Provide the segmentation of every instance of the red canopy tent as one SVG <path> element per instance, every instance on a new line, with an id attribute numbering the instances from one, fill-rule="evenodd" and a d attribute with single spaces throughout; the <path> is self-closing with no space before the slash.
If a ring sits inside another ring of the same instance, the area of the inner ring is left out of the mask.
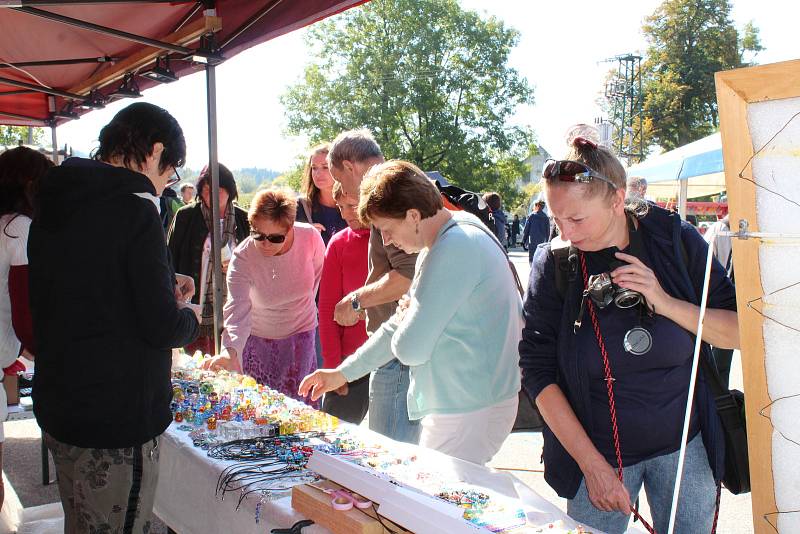
<path id="1" fill-rule="evenodd" d="M 369 0 L 228 0 L 178 1 L 160 0 L 142 1 L 118 0 L 0 0 L 0 124 L 52 127 L 53 147 L 57 147 L 56 126 L 104 105 L 109 100 L 138 96 L 139 91 L 157 84 L 176 80 L 181 76 L 205 69 L 207 77 L 207 92 L 211 181 L 212 219 L 219 218 L 216 106 L 216 65 L 244 50 Z M 222 273 L 218 255 L 214 255 L 213 279 L 215 327 L 219 337 L 222 325 Z M 212 250 L 219 250 L 220 228 L 215 224 L 212 233 Z"/>
<path id="2" fill-rule="evenodd" d="M 0 1 L 0 120 L 3 124 L 45 126 L 69 120 L 69 113 L 59 116 L 65 109 L 79 115 L 91 110 L 90 101 L 100 102 L 116 91 L 126 74 L 133 74 L 133 81 L 142 90 L 160 82 L 147 77 L 157 66 L 164 68 L 164 60 L 169 58 L 169 71 L 178 77 L 203 69 L 206 63 L 217 63 L 251 47 L 362 3 L 367 0 L 219 0 L 215 2 L 175 1 L 126 2 L 118 0 L 50 1 L 24 0 L 11 7 Z"/>

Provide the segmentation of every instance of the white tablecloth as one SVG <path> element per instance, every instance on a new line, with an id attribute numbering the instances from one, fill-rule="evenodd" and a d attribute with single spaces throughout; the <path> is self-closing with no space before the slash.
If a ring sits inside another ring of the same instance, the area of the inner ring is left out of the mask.
<path id="1" fill-rule="evenodd" d="M 256 506 L 260 498 L 254 495 L 248 497 L 236 512 L 238 495 L 229 493 L 224 502 L 214 495 L 217 480 L 222 470 L 231 463 L 209 458 L 204 450 L 194 447 L 186 432 L 177 430 L 174 422 L 164 434 L 161 442 L 160 473 L 155 502 L 155 512 L 167 525 L 180 534 L 200 534 L 224 532 L 263 534 L 273 528 L 285 528 L 304 518 L 292 509 L 290 496 L 262 503 L 259 524 L 255 523 Z M 442 455 L 435 451 L 418 448 L 418 454 L 439 456 L 449 463 L 462 481 L 491 489 L 501 494 L 520 499 L 530 521 L 540 524 L 561 519 L 571 524 L 571 520 L 558 508 L 511 475 Z M 329 533 L 327 529 L 315 525 L 303 529 L 303 534 L 316 534 Z M 357 432 L 370 432 L 360 426 Z"/>
<path id="2" fill-rule="evenodd" d="M 208 457 L 206 451 L 194 446 L 186 431 L 178 431 L 174 422 L 162 436 L 161 444 L 159 481 L 156 493 L 154 509 L 155 514 L 179 534 L 206 534 L 228 532 L 240 534 L 263 534 L 273 528 L 287 527 L 304 518 L 291 508 L 291 498 L 287 497 L 262 503 L 259 524 L 255 522 L 256 505 L 261 498 L 251 494 L 236 511 L 239 494 L 229 493 L 223 501 L 214 495 L 220 472 L 233 462 L 215 460 Z M 303 534 L 321 534 L 329 531 L 316 525 L 303 529 Z"/>

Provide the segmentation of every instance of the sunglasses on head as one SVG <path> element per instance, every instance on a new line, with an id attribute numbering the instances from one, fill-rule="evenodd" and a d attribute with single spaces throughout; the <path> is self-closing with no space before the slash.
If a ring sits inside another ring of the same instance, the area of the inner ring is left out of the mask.
<path id="1" fill-rule="evenodd" d="M 251 232 L 251 236 L 254 240 L 258 241 L 262 241 L 266 240 L 274 244 L 279 244 L 284 242 L 286 238 L 286 234 L 265 234 L 257 232 Z"/>
<path id="2" fill-rule="evenodd" d="M 546 162 L 542 175 L 546 180 L 557 180 L 563 182 L 582 183 L 586 184 L 590 183 L 594 180 L 600 180 L 610 185 L 614 189 L 618 189 L 612 181 L 583 163 L 571 160 L 551 160 Z"/>

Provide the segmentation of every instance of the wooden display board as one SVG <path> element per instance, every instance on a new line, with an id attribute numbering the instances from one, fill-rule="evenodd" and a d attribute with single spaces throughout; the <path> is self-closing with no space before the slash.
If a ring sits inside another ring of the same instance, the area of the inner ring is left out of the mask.
<path id="1" fill-rule="evenodd" d="M 307 485 L 299 485 L 292 488 L 292 507 L 304 516 L 325 527 L 335 534 L 384 534 L 389 529 L 400 534 L 412 534 L 387 519 L 378 520 L 376 512 L 372 509 L 363 509 L 354 508 L 347 511 L 338 511 L 332 508 L 331 496 L 318 488 Z M 343 489 L 342 487 L 329 481 L 322 481 L 317 485 L 324 485 L 325 489 Z"/>
<path id="2" fill-rule="evenodd" d="M 716 73 L 716 83 L 731 229 L 738 232 L 742 220 L 748 232 L 775 232 L 774 227 L 781 226 L 780 232 L 800 234 L 800 210 L 791 206 L 792 200 L 775 200 L 778 192 L 794 200 L 799 199 L 793 186 L 771 182 L 770 171 L 765 166 L 764 156 L 778 158 L 774 149 L 770 155 L 766 149 L 774 138 L 784 143 L 795 142 L 797 136 L 787 140 L 781 130 L 794 120 L 791 129 L 800 128 L 800 118 L 794 119 L 784 111 L 799 104 L 790 99 L 800 99 L 800 60 Z M 774 441 L 780 432 L 774 428 L 769 416 L 769 406 L 775 399 L 775 369 L 766 354 L 775 348 L 766 332 L 774 332 L 775 322 L 764 318 L 766 305 L 765 292 L 775 291 L 764 282 L 763 274 L 778 267 L 773 257 L 765 253 L 763 238 L 743 239 L 733 238 L 733 250 L 746 406 L 754 531 L 758 534 L 774 533 L 779 520 L 777 513 L 781 499 L 781 490 L 776 494 L 776 479 L 786 475 L 777 470 L 773 450 L 783 450 Z M 793 218 L 775 225 L 775 213 L 764 213 L 770 202 L 777 202 L 788 211 L 795 209 Z M 775 136 L 764 143 L 765 120 L 754 120 L 756 114 L 773 118 Z M 800 144 L 795 155 L 787 150 L 786 160 L 775 160 L 781 165 L 796 165 L 790 158 L 800 158 Z M 778 331 L 777 342 L 784 343 L 794 335 L 792 328 Z M 795 280 L 799 279 L 797 265 L 783 265 L 793 272 Z M 771 246 L 779 248 L 781 237 L 776 237 Z M 799 508 L 783 506 L 786 511 Z M 769 350 L 765 354 L 765 336 Z M 768 228 L 764 220 L 769 220 L 772 227 Z M 760 263 L 765 258 L 771 258 L 765 264 Z M 790 532 L 785 526 L 780 532 Z"/>

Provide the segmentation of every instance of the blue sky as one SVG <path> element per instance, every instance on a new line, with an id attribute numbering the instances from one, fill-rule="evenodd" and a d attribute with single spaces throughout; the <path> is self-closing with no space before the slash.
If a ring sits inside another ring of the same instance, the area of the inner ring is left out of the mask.
<path id="1" fill-rule="evenodd" d="M 563 1 L 521 0 L 460 0 L 464 7 L 498 17 L 521 32 L 520 43 L 511 55 L 510 64 L 526 77 L 534 88 L 535 104 L 518 108 L 513 122 L 532 126 L 542 146 L 555 156 L 563 152 L 563 135 L 568 126 L 577 122 L 591 122 L 601 114 L 595 103 L 606 72 L 614 65 L 603 60 L 623 53 L 644 51 L 646 44 L 640 30 L 643 19 L 660 4 L 660 0 Z M 307 140 L 285 136 L 285 116 L 279 98 L 287 86 L 300 78 L 308 58 L 302 30 L 266 43 L 230 59 L 218 68 L 219 160 L 232 168 L 263 167 L 284 170 L 293 165 L 296 156 L 306 149 Z M 795 36 L 800 4 L 797 0 L 733 0 L 733 19 L 739 28 L 752 19 L 759 29 L 762 45 L 767 49 L 755 58 L 761 64 L 800 58 Z M 174 83 L 149 89 L 142 99 L 166 108 L 179 120 L 187 137 L 189 167 L 200 169 L 207 158 L 205 75 L 194 74 Z M 99 130 L 120 109 L 132 101 L 121 101 L 58 128 L 59 145 L 68 143 L 84 153 L 94 148 Z"/>

